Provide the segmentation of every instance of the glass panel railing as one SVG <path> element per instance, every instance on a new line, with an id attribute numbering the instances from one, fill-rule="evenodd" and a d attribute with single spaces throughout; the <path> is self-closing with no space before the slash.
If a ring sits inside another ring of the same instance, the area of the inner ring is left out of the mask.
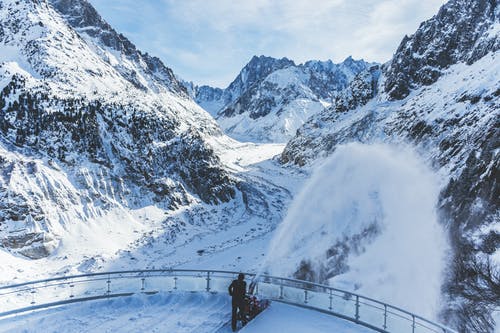
<path id="1" fill-rule="evenodd" d="M 153 270 L 145 271 L 112 272 L 103 274 L 93 274 L 52 279 L 11 286 L 0 287 L 0 314 L 35 306 L 44 306 L 52 303 L 118 295 L 131 295 L 135 293 L 144 293 L 149 294 L 168 291 L 209 292 L 226 293 L 231 281 L 237 278 L 238 272 L 181 270 Z M 445 329 L 439 325 L 392 306 L 348 292 L 308 282 L 263 275 L 255 287 L 255 294 L 262 298 L 280 300 L 297 305 L 310 307 L 329 312 L 335 315 L 353 320 L 365 325 L 389 332 L 408 333 L 454 333 L 452 329 Z M 251 279 L 253 274 L 246 274 L 248 284 Z"/>
<path id="2" fill-rule="evenodd" d="M 391 332 L 412 333 L 412 316 L 403 312 L 390 308 L 389 308 L 387 312 L 388 313 L 387 320 L 387 331 Z"/>
<path id="3" fill-rule="evenodd" d="M 332 312 L 343 316 L 351 318 L 355 318 L 355 296 L 349 293 L 337 291 L 332 289 L 330 293 L 332 298 Z"/>
<path id="4" fill-rule="evenodd" d="M 73 281 L 74 297 L 79 298 L 98 296 L 106 295 L 107 294 L 112 292 L 112 285 L 111 287 L 112 280 L 107 277 L 101 276 L 94 277 L 90 277 L 87 279 L 80 279 Z"/>
<path id="5" fill-rule="evenodd" d="M 329 294 L 328 294 L 323 291 L 306 290 L 304 296 L 306 300 L 305 303 L 308 306 L 314 307 L 325 311 L 330 311 L 330 303 Z"/>
<path id="6" fill-rule="evenodd" d="M 125 294 L 136 293 L 142 291 L 144 284 L 145 286 L 146 277 L 139 276 L 136 274 L 130 275 L 132 274 L 117 274 L 109 277 L 106 281 L 106 285 L 110 284 L 109 285 L 109 294 L 115 294 L 113 295 L 121 294 Z M 108 290 L 105 291 L 108 293 Z M 144 280 L 141 279 L 144 278 Z"/>
<path id="7" fill-rule="evenodd" d="M 210 292 L 228 293 L 228 289 L 234 277 L 230 276 L 212 275 L 210 277 Z"/>
<path id="8" fill-rule="evenodd" d="M 156 275 L 140 277 L 140 281 L 141 283 L 140 287 L 140 291 L 144 293 L 154 293 L 161 292 L 170 291 L 174 290 L 175 284 L 174 276 L 169 275 L 165 274 L 163 275 Z"/>
<path id="9" fill-rule="evenodd" d="M 278 299 L 282 298 L 281 293 L 281 286 L 269 283 L 261 282 L 259 282 L 256 287 L 256 294 L 261 297 L 267 299 Z"/>
<path id="10" fill-rule="evenodd" d="M 434 325 L 430 323 L 424 322 L 417 319 L 416 321 L 415 328 L 415 333 L 443 333 L 444 331 L 443 329 L 436 325 Z"/>
<path id="11" fill-rule="evenodd" d="M 300 289 L 295 287 L 283 286 L 283 299 L 289 302 L 300 304 L 307 304 L 306 298 L 307 292 L 307 290 Z"/>
<path id="12" fill-rule="evenodd" d="M 359 320 L 372 325 L 380 329 L 385 329 L 387 316 L 386 307 L 381 303 L 363 298 L 359 297 L 358 302 L 359 303 L 358 312 Z"/>
<path id="13" fill-rule="evenodd" d="M 20 289 L 16 290 L 4 290 L 0 296 L 0 306 L 1 312 L 8 311 L 29 306 L 33 301 L 36 291 L 29 286 L 25 286 Z"/>
<path id="14" fill-rule="evenodd" d="M 189 276 L 179 275 L 174 277 L 174 281 L 175 285 L 174 290 L 181 291 L 202 291 L 206 290 L 206 286 L 207 282 L 206 279 L 206 275 L 200 274 L 196 275 Z"/>
<path id="15" fill-rule="evenodd" d="M 69 283 L 66 281 L 57 281 L 59 282 L 54 282 L 41 285 L 36 287 L 33 297 L 35 304 L 54 302 L 62 301 L 68 298 L 70 293 Z"/>

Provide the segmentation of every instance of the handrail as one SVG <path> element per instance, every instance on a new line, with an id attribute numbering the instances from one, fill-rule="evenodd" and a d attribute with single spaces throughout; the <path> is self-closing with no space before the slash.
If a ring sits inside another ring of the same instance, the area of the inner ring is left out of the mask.
<path id="1" fill-rule="evenodd" d="M 147 278 L 173 278 L 174 287 L 165 289 L 164 284 L 157 285 L 159 291 L 185 290 L 177 284 L 179 279 L 195 278 L 206 280 L 204 286 L 190 291 L 224 292 L 232 279 L 241 272 L 221 270 L 210 270 L 176 269 L 169 268 L 165 269 L 137 270 L 128 270 L 90 273 L 68 276 L 62 276 L 8 285 L 0 286 L 0 320 L 13 314 L 29 311 L 35 308 L 40 309 L 57 305 L 72 303 L 79 300 L 97 299 L 115 296 L 132 295 L 137 292 L 145 292 L 145 282 Z M 259 275 L 256 287 L 256 293 L 262 297 L 319 311 L 352 321 L 376 331 L 384 333 L 399 332 L 417 333 L 422 332 L 457 333 L 453 329 L 432 321 L 401 308 L 352 292 L 312 282 L 269 275 Z M 75 297 L 75 284 L 87 284 L 100 281 L 105 281 L 99 290 L 87 288 L 80 290 L 82 298 Z M 131 283 L 124 286 L 115 287 L 117 279 L 136 279 L 141 280 L 141 290 L 134 290 Z M 60 293 L 50 292 L 43 296 L 43 291 L 49 288 L 66 288 L 70 286 L 70 298 L 60 297 Z M 114 288 L 122 289 L 115 293 L 111 292 L 111 281 L 115 281 Z M 221 280 L 223 287 L 211 284 L 211 280 Z M 41 294 L 41 303 L 36 305 L 35 298 L 36 293 Z M 255 273 L 244 273 L 249 277 L 254 278 Z M 393 321 L 407 321 L 408 326 Z M 97 296 L 87 296 L 97 292 Z M 29 305 L 25 301 L 31 297 Z M 3 299 L 14 294 L 13 298 Z M 24 302 L 20 299 L 24 294 Z M 409 330 L 401 330 L 403 326 Z M 9 304 L 13 307 L 8 309 Z"/>

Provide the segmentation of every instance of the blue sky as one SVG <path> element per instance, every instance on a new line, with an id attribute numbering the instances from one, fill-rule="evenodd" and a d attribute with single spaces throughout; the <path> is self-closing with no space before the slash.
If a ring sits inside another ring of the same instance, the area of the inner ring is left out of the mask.
<path id="1" fill-rule="evenodd" d="M 351 54 L 355 59 L 363 58 L 368 61 L 384 62 L 389 60 L 405 34 L 412 34 L 422 21 L 433 16 L 445 1 L 441 0 L 141 0 L 89 0 L 114 28 L 125 35 L 143 51 L 159 57 L 181 77 L 199 84 L 209 84 L 213 86 L 226 87 L 253 55 L 266 55 L 276 57 L 287 57 L 299 63 L 312 59 L 341 61 Z"/>

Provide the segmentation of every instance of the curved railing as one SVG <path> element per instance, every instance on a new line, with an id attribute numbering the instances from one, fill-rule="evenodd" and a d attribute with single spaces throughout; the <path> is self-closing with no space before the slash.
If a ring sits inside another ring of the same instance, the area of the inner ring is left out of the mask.
<path id="1" fill-rule="evenodd" d="M 53 278 L 0 287 L 0 319 L 28 311 L 38 310 L 70 303 L 134 295 L 138 293 L 153 294 L 159 292 L 184 291 L 221 293 L 226 293 L 231 280 L 235 279 L 239 272 L 208 270 L 168 269 L 164 270 L 136 270 L 86 274 Z M 354 293 L 323 285 L 292 279 L 263 275 L 258 278 L 254 293 L 263 298 L 316 310 L 354 322 L 379 332 L 416 333 L 456 333 L 456 331 L 407 311 L 391 305 Z M 254 278 L 254 274 L 247 273 L 247 280 Z"/>

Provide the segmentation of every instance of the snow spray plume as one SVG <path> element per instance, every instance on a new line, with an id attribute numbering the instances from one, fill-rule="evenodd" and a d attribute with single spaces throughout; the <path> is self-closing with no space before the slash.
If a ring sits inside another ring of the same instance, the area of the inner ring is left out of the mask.
<path id="1" fill-rule="evenodd" d="M 446 245 L 443 231 L 437 221 L 436 206 L 439 190 L 435 176 L 410 149 L 398 149 L 385 145 L 365 145 L 354 143 L 338 147 L 334 154 L 317 169 L 292 204 L 285 219 L 277 230 L 271 243 L 263 270 L 279 276 L 296 276 L 334 285 L 346 289 L 353 290 L 405 307 L 429 317 L 434 317 L 438 311 L 444 256 Z"/>

